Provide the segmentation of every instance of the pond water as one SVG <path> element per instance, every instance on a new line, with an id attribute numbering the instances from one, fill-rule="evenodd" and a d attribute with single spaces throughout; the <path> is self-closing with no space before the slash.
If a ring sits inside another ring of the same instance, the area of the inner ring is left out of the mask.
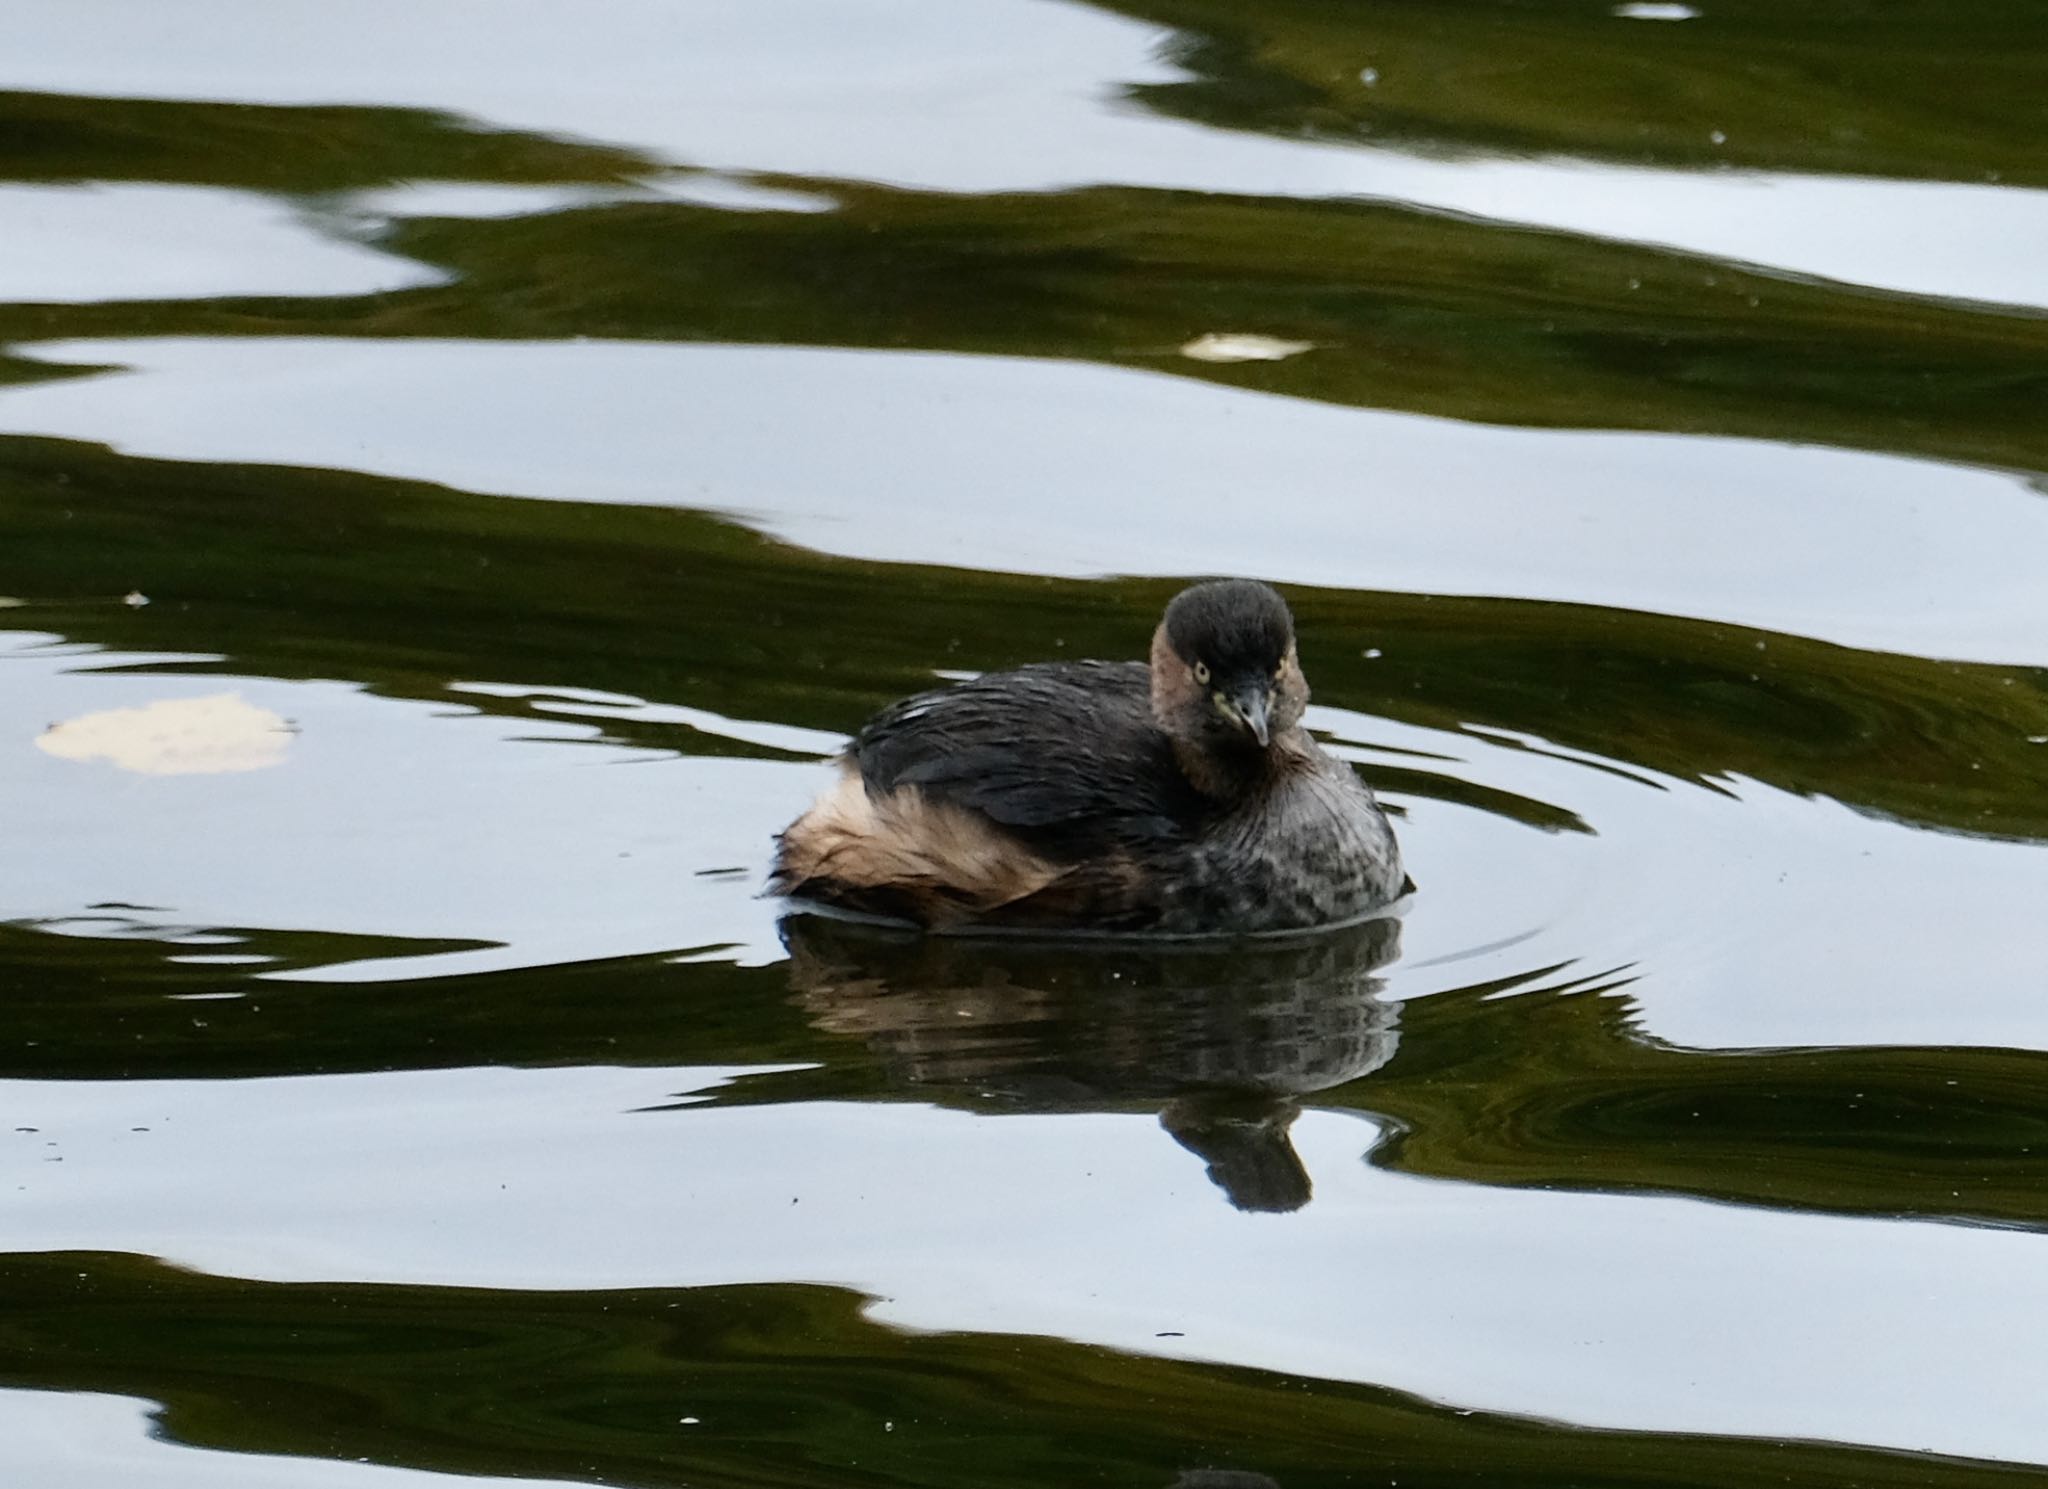
<path id="1" fill-rule="evenodd" d="M 412 1488 L 464 1481 L 651 1486 L 1901 1486 L 2048 1483 L 2048 213 L 2048 18 L 2032 0 L 1330 3 L 1326 0 L 669 0 L 13 2 L 0 82 L 0 1133 L 0 1478 L 11 1484 Z M 1296 606 L 1317 732 L 1382 792 L 1421 890 L 1400 920 L 1252 947 L 924 941 L 781 914 L 760 892 L 772 842 L 868 711 L 935 680 L 1047 657 L 1136 657 L 1178 583 L 1211 572 L 1270 577 Z"/>

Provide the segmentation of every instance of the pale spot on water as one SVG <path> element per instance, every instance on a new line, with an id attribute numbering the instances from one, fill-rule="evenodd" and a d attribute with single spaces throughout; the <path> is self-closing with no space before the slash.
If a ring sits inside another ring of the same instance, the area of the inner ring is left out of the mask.
<path id="1" fill-rule="evenodd" d="M 150 775 L 211 774 L 259 770 L 283 763 L 293 733 L 282 716 L 244 701 L 238 694 L 228 693 L 205 697 L 163 700 L 148 705 L 92 713 L 52 725 L 36 739 L 36 746 L 49 756 L 82 763 L 103 761 L 123 770 Z"/>
<path id="2" fill-rule="evenodd" d="M 1314 348 L 1314 343 L 1295 341 L 1248 333 L 1208 333 L 1188 341 L 1180 349 L 1180 354 L 1194 360 L 1217 363 L 1284 360 Z"/>

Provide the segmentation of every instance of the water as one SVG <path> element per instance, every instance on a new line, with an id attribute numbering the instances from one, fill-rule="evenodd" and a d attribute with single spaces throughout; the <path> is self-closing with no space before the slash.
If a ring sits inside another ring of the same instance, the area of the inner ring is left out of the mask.
<path id="1" fill-rule="evenodd" d="M 676 1486 L 1963 1485 L 2048 1482 L 2048 983 L 2048 256 L 2048 31 L 2030 3 L 1333 6 L 1197 0 L 670 4 L 77 5 L 17 0 L 0 91 L 0 1041 L 0 1478 L 58 1486 L 520 1483 Z M 1057 656 L 1135 656 L 1182 578 L 1221 571 L 1270 576 L 1296 604 L 1318 731 L 1382 789 L 1422 892 L 1400 923 L 1234 951 L 929 943 L 779 918 L 758 893 L 770 844 L 868 710 L 944 675 Z"/>

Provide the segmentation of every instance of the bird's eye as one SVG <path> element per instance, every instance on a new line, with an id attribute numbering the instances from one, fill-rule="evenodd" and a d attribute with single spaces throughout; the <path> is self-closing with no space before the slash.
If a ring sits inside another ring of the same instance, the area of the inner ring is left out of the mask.
<path id="1" fill-rule="evenodd" d="M 1200 684 L 1206 685 L 1210 681 L 1211 671 L 1207 664 L 1199 660 L 1194 663 L 1193 671 L 1196 681 Z"/>

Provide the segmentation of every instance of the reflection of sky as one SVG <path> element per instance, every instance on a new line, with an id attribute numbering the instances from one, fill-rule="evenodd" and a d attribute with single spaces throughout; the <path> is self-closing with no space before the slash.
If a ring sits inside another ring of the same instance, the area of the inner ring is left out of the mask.
<path id="1" fill-rule="evenodd" d="M 0 301 L 23 303 L 88 303 L 114 299 L 199 298 L 232 295 L 327 296 L 364 295 L 441 282 L 439 272 L 320 231 L 293 212 L 262 196 L 228 190 L 134 184 L 111 186 L 0 186 Z"/>
<path id="2" fill-rule="evenodd" d="M 2038 1383 L 2048 1376 L 2048 1284 L 2039 1236 L 1953 1225 L 1816 1216 L 1674 1199 L 1508 1190 L 1404 1176 L 1361 1161 L 1382 1134 L 1368 1119 L 1310 1110 L 1292 1132 L 1316 1190 L 1312 1205 L 1285 1217 L 1234 1212 L 1150 1116 L 979 1117 L 912 1106 L 810 1103 L 655 1113 L 643 1110 L 731 1072 L 579 1068 L 133 1085 L 0 1082 L 7 1108 L 64 1156 L 0 1142 L 16 1245 L 29 1249 L 123 1249 L 231 1276 L 571 1289 L 782 1280 L 837 1283 L 876 1295 L 878 1319 L 922 1328 L 1009 1331 L 1394 1387 L 1455 1404 L 1614 1427 L 1826 1440 L 2048 1462 Z"/>
<path id="3" fill-rule="evenodd" d="M 1400 1387 L 1462 1404 L 1613 1426 L 1814 1438 L 2048 1461 L 2041 1236 L 1631 1197 L 1514 1192 L 1372 1169 L 1373 1123 L 1311 1109 L 1293 1129 L 1317 1199 L 1292 1217 L 1238 1215 L 1149 1116 L 974 1117 L 909 1106 L 808 1104 L 628 1115 L 730 1072 L 581 1068 L 195 1083 L 0 1083 L 35 1144 L 0 1142 L 11 1247 L 120 1249 L 247 1276 L 567 1287 L 822 1279 L 874 1292 L 889 1323 L 1017 1331 Z M 1059 362 L 753 348 L 252 341 L 73 343 L 49 354 L 143 370 L 0 393 L 0 425 L 183 458 L 335 465 L 521 496 L 712 507 L 822 551 L 1054 573 L 1244 571 L 1348 588 L 1547 597 L 1684 614 L 1917 654 L 2048 664 L 2048 505 L 2006 474 L 1750 441 L 1498 429 L 1267 398 L 1179 379 Z M 1209 130 L 1116 101 L 1125 84 L 1173 80 L 1153 29 L 1051 0 L 607 0 L 470 1 L 13 0 L 0 86 L 104 96 L 424 106 L 701 165 L 978 190 L 1108 182 L 1293 196 L 1372 196 L 1664 244 L 1889 288 L 2048 304 L 2048 193 L 1990 187 L 1621 170 L 1568 161 L 1444 160 Z M 666 756 L 592 741 L 594 723 L 675 724 L 786 752 L 831 748 L 815 731 L 562 688 L 520 720 L 373 696 L 353 684 L 85 671 L 139 661 L 0 635 L 0 818 L 19 851 L 0 855 L 0 917 L 188 941 L 186 964 L 240 954 L 191 930 L 235 926 L 493 942 L 485 951 L 310 971 L 309 977 L 413 976 L 687 949 L 759 964 L 782 955 L 761 883 L 771 838 L 826 774 L 806 762 Z M 1747 781 L 1656 789 L 1560 758 L 1323 709 L 1319 726 L 1446 759 L 1445 773 L 1572 810 L 1595 834 L 1543 834 L 1471 808 L 1400 797 L 1417 897 L 1388 996 L 1410 999 L 1546 966 L 1625 979 L 1647 1035 L 1684 1045 L 2047 1046 L 2048 849 L 1918 831 Z M 439 182 L 289 208 L 255 193 L 153 185 L 0 188 L 0 301 L 360 293 L 435 277 L 349 237 L 377 212 L 543 212 L 602 192 Z M 147 1438 L 137 1402 L 0 1392 L 7 1476 L 26 1483 L 438 1485 L 427 1473 L 199 1452 Z M 157 754 L 105 747 L 106 711 L 231 694 L 293 726 L 248 773 L 153 775 Z M 819 209 L 821 198 L 699 175 L 629 186 L 737 208 Z M 457 698 L 524 697 L 519 678 L 450 684 Z"/>
<path id="4" fill-rule="evenodd" d="M 1 653 L 0 810 L 30 853 L 0 855 L 0 918 L 66 918 L 104 901 L 162 908 L 164 924 L 242 925 L 435 938 L 450 932 L 510 946 L 439 963 L 451 972 L 737 941 L 765 960 L 779 957 L 772 904 L 759 898 L 768 836 L 804 805 L 823 770 L 736 759 L 694 759 L 681 768 L 644 752 L 587 743 L 589 727 L 491 719 L 428 704 L 371 699 L 345 684 L 236 680 L 235 691 L 297 727 L 284 763 L 252 774 L 151 777 L 55 758 L 33 746 L 47 723 L 117 706 L 222 693 L 220 679 L 63 674 L 65 660 Z M 740 879 L 693 877 L 702 869 L 747 866 Z"/>
<path id="5" fill-rule="evenodd" d="M 5 1461 L 11 1483 L 43 1489 L 77 1489 L 81 1486 L 145 1485 L 152 1489 L 362 1489 L 549 1489 L 568 1489 L 564 1481 L 443 1474 L 356 1461 L 195 1450 L 163 1436 L 158 1405 L 119 1396 L 0 1389 L 0 1440 L 5 1440 Z"/>
<path id="6" fill-rule="evenodd" d="M 638 344 L 261 341 L 77 342 L 31 349 L 53 360 L 123 362 L 141 373 L 60 381 L 0 392 L 0 430 L 101 440 L 146 456 L 345 467 L 501 494 L 716 508 L 804 546 L 854 556 L 1061 574 L 1196 574 L 1215 568 L 1331 587 L 1568 600 L 1721 620 L 1875 649 L 1980 661 L 2048 663 L 2048 504 L 2014 476 L 1933 462 L 1747 440 L 1513 429 L 1317 404 L 1087 364 L 984 357 Z"/>
<path id="7" fill-rule="evenodd" d="M 496 718 L 434 705 L 374 698 L 343 684 L 63 671 L 135 660 L 0 650 L 0 816 L 35 852 L 0 856 L 0 918 L 70 921 L 76 933 L 101 934 L 86 909 L 106 901 L 160 908 L 123 915 L 164 935 L 193 926 L 244 926 L 503 943 L 490 949 L 311 972 L 313 978 L 421 976 L 712 946 L 754 965 L 780 959 L 775 903 L 759 898 L 773 835 L 828 777 L 813 763 L 665 756 L 590 741 L 585 724 Z M 2048 1016 L 2036 970 L 2048 959 L 2048 849 L 1916 831 L 1741 781 L 1724 794 L 1670 781 L 1665 791 L 1566 759 L 1321 708 L 1313 721 L 1343 737 L 1444 757 L 1446 774 L 1577 811 L 1597 835 L 1541 833 L 1475 809 L 1404 796 L 1403 852 L 1423 892 L 1410 914 L 1388 996 L 1405 1000 L 1564 963 L 1574 977 L 1622 968 L 1652 1035 L 1692 1046 L 1960 1044 L 2048 1049 Z M 297 726 L 282 763 L 247 775 L 145 776 L 52 757 L 34 746 L 48 722 L 161 698 L 217 696 L 228 687 Z M 550 712 L 684 724 L 784 748 L 830 750 L 830 737 L 605 695 L 595 704 L 564 697 Z"/>
<path id="8" fill-rule="evenodd" d="M 912 0 L 702 0 L 684 8 L 659 0 L 565 7 L 553 0 L 497 0 L 485 26 L 465 0 L 361 0 L 349 6 L 224 0 L 199 8 L 139 0 L 12 0 L 0 87 L 58 92 L 275 103 L 364 103 L 460 110 L 493 124 L 617 142 L 681 163 L 876 180 L 954 190 L 1036 189 L 1102 182 L 1272 195 L 1378 197 L 1679 247 L 1888 289 L 2048 305 L 2048 192 L 1979 186 L 1604 169 L 1565 161 L 1432 160 L 1381 149 L 1323 145 L 1202 128 L 1114 102 L 1124 86 L 1181 76 L 1158 57 L 1162 31 L 1081 7 L 1022 0 L 947 6 Z"/>
<path id="9" fill-rule="evenodd" d="M 1409 914 L 1390 996 L 1407 998 L 1568 959 L 1575 977 L 1616 969 L 1628 978 L 1650 1036 L 1691 1047 L 1866 1045 L 1977 1045 L 2048 1049 L 2048 1009 L 2039 968 L 2048 963 L 2048 933 L 2037 908 L 2048 901 L 2048 846 L 1980 840 L 1899 825 L 1737 778 L 1712 789 L 1667 780 L 1663 791 L 1586 765 L 1329 711 L 1320 719 L 1344 736 L 1451 755 L 1447 773 L 1573 808 L 1596 836 L 1508 829 L 1493 815 L 1410 797 L 1400 830 L 1405 862 L 1425 892 Z M 1486 946 L 1537 933 L 1480 956 L 1459 956 L 1457 948 Z"/>

